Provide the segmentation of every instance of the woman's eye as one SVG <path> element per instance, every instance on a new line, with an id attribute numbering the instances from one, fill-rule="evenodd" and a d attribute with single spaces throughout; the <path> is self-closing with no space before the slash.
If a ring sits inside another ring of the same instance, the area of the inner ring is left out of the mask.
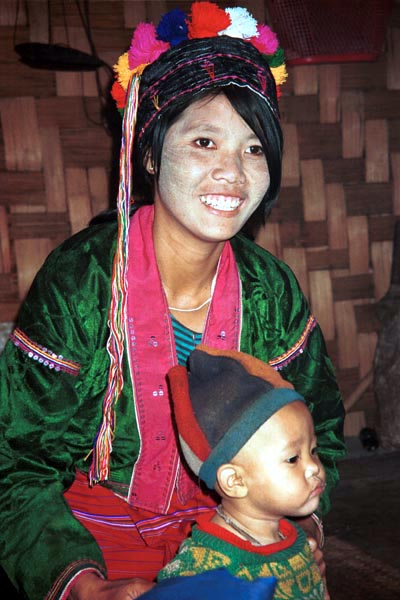
<path id="1" fill-rule="evenodd" d="M 311 453 L 314 457 L 314 455 L 318 455 L 319 453 L 319 449 L 317 445 L 316 447 L 312 448 Z"/>
<path id="2" fill-rule="evenodd" d="M 297 455 L 292 457 L 291 457 L 286 460 L 287 463 L 292 464 L 296 464 L 298 460 L 298 456 Z"/>
<path id="3" fill-rule="evenodd" d="M 261 145 L 252 145 L 247 149 L 247 153 L 248 153 L 255 156 L 260 156 L 264 155 L 264 151 Z"/>
<path id="4" fill-rule="evenodd" d="M 199 138 L 195 140 L 195 144 L 202 148 L 210 148 L 214 146 L 213 142 L 208 138 Z"/>

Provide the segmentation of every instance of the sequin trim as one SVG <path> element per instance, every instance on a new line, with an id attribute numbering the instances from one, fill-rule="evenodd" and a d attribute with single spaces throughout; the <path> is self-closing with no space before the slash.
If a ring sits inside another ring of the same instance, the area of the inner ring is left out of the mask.
<path id="1" fill-rule="evenodd" d="M 91 560 L 86 561 L 77 561 L 68 566 L 55 582 L 52 588 L 46 596 L 44 600 L 66 600 L 69 596 L 72 585 L 75 581 L 77 576 L 86 571 L 94 571 L 104 579 L 105 577 L 104 568 L 99 564 Z"/>
<path id="2" fill-rule="evenodd" d="M 280 370 L 286 366 L 300 354 L 303 353 L 305 347 L 307 343 L 309 336 L 314 328 L 316 326 L 317 322 L 314 316 L 310 315 L 307 322 L 305 327 L 299 339 L 288 351 L 281 355 L 275 358 L 268 361 L 268 364 L 277 370 Z"/>
<path id="3" fill-rule="evenodd" d="M 57 355 L 50 350 L 29 339 L 23 331 L 16 327 L 10 335 L 10 338 L 14 345 L 20 349 L 32 359 L 45 366 L 56 371 L 63 371 L 74 376 L 78 375 L 81 367 L 78 363 L 71 361 L 65 360 L 62 355 Z"/>

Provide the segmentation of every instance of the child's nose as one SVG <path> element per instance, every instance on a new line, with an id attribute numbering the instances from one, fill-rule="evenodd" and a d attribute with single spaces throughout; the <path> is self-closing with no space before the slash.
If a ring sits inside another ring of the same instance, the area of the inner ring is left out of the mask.
<path id="1" fill-rule="evenodd" d="M 307 463 L 306 468 L 306 475 L 307 477 L 311 477 L 315 476 L 319 474 L 321 469 L 321 464 L 319 458 L 316 456 L 311 455 Z"/>

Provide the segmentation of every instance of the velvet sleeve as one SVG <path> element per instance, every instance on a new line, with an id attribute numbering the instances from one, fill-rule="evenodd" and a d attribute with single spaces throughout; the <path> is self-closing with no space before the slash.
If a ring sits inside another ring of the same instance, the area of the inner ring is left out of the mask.
<path id="1" fill-rule="evenodd" d="M 62 495 L 74 480 L 75 468 L 85 465 L 84 457 L 90 452 L 101 416 L 101 408 L 108 368 L 108 359 L 105 349 L 109 280 L 109 266 L 112 254 L 113 236 L 106 236 L 102 240 L 105 268 L 96 260 L 89 230 L 52 253 L 38 274 L 21 309 L 16 330 L 0 357 L 1 378 L 0 433 L 0 562 L 15 586 L 32 600 L 43 600 L 62 575 L 69 572 L 71 577 L 84 568 L 94 568 L 104 573 L 105 567 L 101 552 L 94 539 L 74 517 Z M 51 598 L 58 597 L 55 591 Z"/>

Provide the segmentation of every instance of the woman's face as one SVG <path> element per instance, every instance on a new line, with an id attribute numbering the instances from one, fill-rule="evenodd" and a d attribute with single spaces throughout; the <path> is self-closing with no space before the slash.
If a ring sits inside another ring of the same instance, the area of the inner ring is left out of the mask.
<path id="1" fill-rule="evenodd" d="M 270 178 L 266 159 L 259 139 L 233 108 L 223 93 L 216 96 L 210 96 L 197 101 L 188 107 L 166 133 L 162 154 L 159 180 L 155 192 L 155 205 L 156 223 L 173 236 L 187 236 L 209 242 L 220 242 L 229 239 L 239 231 L 261 202 L 269 186 Z"/>

